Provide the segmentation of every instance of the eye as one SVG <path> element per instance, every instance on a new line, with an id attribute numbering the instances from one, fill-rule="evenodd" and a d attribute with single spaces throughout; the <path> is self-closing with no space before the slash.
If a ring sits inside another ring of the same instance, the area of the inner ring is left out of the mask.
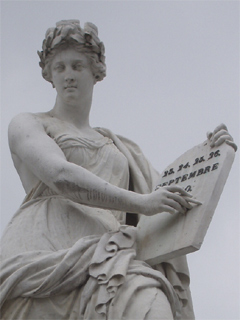
<path id="1" fill-rule="evenodd" d="M 81 63 L 77 63 L 73 65 L 73 70 L 81 71 L 83 69 L 83 65 Z"/>
<path id="2" fill-rule="evenodd" d="M 65 68 L 63 64 L 59 64 L 55 65 L 53 69 L 56 71 L 60 72 L 64 70 Z"/>

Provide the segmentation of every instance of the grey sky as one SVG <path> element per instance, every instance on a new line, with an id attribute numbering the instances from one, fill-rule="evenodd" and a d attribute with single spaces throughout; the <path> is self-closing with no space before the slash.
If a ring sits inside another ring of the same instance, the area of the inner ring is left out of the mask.
<path id="1" fill-rule="evenodd" d="M 2 149 L 2 201 L 1 228 L 4 228 L 23 200 L 24 192 L 10 157 L 7 141 L 7 126 L 13 116 L 21 112 L 31 112 L 46 111 L 52 108 L 55 100 L 55 92 L 47 82 L 42 78 L 36 51 L 40 49 L 47 28 L 55 26 L 56 22 L 63 19 L 79 19 L 82 25 L 88 21 L 95 23 L 99 29 L 99 36 L 106 46 L 107 78 L 96 85 L 92 110 L 92 126 L 106 127 L 137 142 L 153 165 L 161 171 L 180 154 L 206 139 L 206 132 L 224 121 L 239 146 L 239 1 L 64 1 L 1 1 L 1 69 Z M 197 320 L 206 319 L 239 319 L 239 184 L 239 150 L 228 180 L 201 250 L 189 256 L 189 263 L 191 275 L 191 287 Z"/>

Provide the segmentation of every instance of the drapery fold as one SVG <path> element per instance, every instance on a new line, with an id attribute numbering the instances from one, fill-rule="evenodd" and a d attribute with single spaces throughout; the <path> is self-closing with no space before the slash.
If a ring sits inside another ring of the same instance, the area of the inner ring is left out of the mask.
<path id="1" fill-rule="evenodd" d="M 12 299 L 20 296 L 24 297 L 45 298 L 49 296 L 58 294 L 59 292 L 64 293 L 68 292 L 79 286 L 83 285 L 88 280 L 88 274 L 89 262 L 94 252 L 100 237 L 98 236 L 90 236 L 81 239 L 71 248 L 54 252 L 40 251 L 25 252 L 3 261 L 1 268 L 1 307 L 6 299 Z"/>
<path id="2" fill-rule="evenodd" d="M 79 287 L 85 285 L 81 297 L 80 313 L 83 318 L 88 303 L 97 290 L 97 296 L 94 307 L 96 313 L 103 315 L 107 319 L 108 312 L 113 308 L 111 304 L 123 283 L 133 276 L 140 276 L 144 279 L 143 283 L 131 281 L 132 291 L 142 286 L 142 288 L 157 287 L 165 293 L 172 307 L 172 311 L 175 319 L 180 319 L 180 308 L 178 299 L 176 294 L 168 280 L 159 272 L 151 268 L 143 262 L 134 260 L 136 253 L 135 246 L 136 232 L 136 228 L 128 226 L 121 226 L 119 231 L 103 234 L 101 238 L 94 236 L 85 237 L 76 242 L 72 248 L 51 252 L 40 251 L 34 252 L 26 252 L 5 261 L 2 266 L 2 282 L 1 289 L 2 297 L 1 306 L 8 299 L 12 299 L 20 297 L 31 298 L 46 298 L 60 294 L 65 294 Z M 124 311 L 120 309 L 118 311 L 120 319 Z M 114 313 L 116 317 L 116 311 Z"/>

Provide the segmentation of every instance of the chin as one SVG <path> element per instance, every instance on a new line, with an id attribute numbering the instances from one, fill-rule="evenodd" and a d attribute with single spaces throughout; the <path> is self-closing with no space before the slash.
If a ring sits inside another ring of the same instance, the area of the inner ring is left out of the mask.
<path id="1" fill-rule="evenodd" d="M 71 92 L 64 96 L 64 101 L 69 102 L 77 102 L 79 99 L 79 95 L 75 94 L 77 93 Z"/>

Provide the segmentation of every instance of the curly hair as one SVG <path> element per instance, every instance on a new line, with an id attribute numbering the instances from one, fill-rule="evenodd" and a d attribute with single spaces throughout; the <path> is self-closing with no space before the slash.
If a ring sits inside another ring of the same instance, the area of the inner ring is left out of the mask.
<path id="1" fill-rule="evenodd" d="M 56 23 L 56 28 L 49 28 L 46 33 L 45 38 L 42 45 L 42 51 L 38 53 L 40 60 L 39 64 L 42 69 L 42 75 L 44 79 L 52 83 L 50 69 L 51 63 L 54 57 L 58 52 L 68 48 L 74 48 L 75 50 L 85 54 L 90 64 L 91 69 L 96 82 L 102 80 L 106 76 L 105 51 L 104 44 L 99 40 L 98 35 L 98 31 L 97 27 L 93 23 L 85 23 L 83 30 L 80 26 L 79 20 L 63 20 Z"/>

